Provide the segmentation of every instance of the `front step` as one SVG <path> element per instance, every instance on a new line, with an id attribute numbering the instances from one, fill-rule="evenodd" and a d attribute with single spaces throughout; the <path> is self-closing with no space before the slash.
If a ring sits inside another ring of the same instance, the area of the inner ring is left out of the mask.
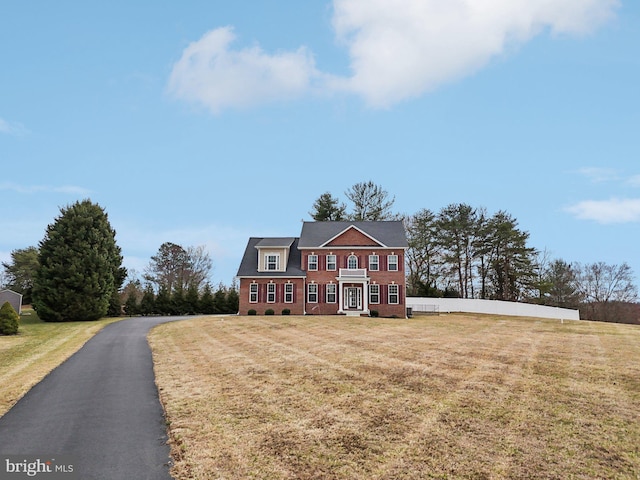
<path id="1" fill-rule="evenodd" d="M 363 312 L 359 311 L 346 311 L 345 314 L 347 316 L 355 317 L 359 317 L 361 316 Z"/>

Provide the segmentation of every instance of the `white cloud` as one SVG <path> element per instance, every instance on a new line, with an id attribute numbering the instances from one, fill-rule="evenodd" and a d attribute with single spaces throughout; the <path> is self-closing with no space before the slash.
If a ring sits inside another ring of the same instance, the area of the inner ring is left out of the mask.
<path id="1" fill-rule="evenodd" d="M 602 224 L 623 223 L 640 222 L 640 199 L 619 199 L 613 198 L 605 201 L 589 200 L 580 202 L 567 208 L 566 211 L 583 220 L 592 220 Z"/>
<path id="2" fill-rule="evenodd" d="M 627 182 L 628 184 L 634 187 L 640 187 L 640 175 L 635 175 L 631 177 L 627 180 Z"/>
<path id="3" fill-rule="evenodd" d="M 315 77 L 320 75 L 315 69 L 313 56 L 304 46 L 293 52 L 265 53 L 257 46 L 233 51 L 230 46 L 236 37 L 231 27 L 223 27 L 208 32 L 199 40 L 190 44 L 184 51 L 179 61 L 173 66 L 168 85 L 168 91 L 177 97 L 204 104 L 214 112 L 230 107 L 246 107 L 276 100 L 295 98 L 308 92 Z"/>
<path id="4" fill-rule="evenodd" d="M 346 48 L 350 58 L 351 76 L 341 78 L 318 72 L 311 53 L 303 46 L 294 52 L 265 53 L 257 46 L 236 50 L 230 47 L 235 38 L 232 27 L 219 28 L 209 32 L 185 49 L 180 60 L 174 65 L 167 89 L 177 97 L 204 104 L 214 112 L 231 107 L 244 107 L 271 101 L 301 96 L 312 91 L 314 85 L 326 93 L 340 91 L 360 95 L 371 107 L 382 108 L 433 90 L 442 85 L 473 73 L 488 64 L 493 58 L 524 43 L 542 31 L 549 30 L 555 34 L 583 34 L 591 31 L 613 16 L 621 0 L 334 0 L 333 24 L 337 37 Z"/>
<path id="5" fill-rule="evenodd" d="M 620 180 L 620 174 L 615 170 L 610 168 L 594 167 L 586 167 L 579 170 L 578 169 L 578 173 L 588 178 L 595 183 L 601 183 L 611 181 L 615 181 Z"/>
<path id="6" fill-rule="evenodd" d="M 18 123 L 11 123 L 1 118 L 0 119 L 0 133 L 16 136 L 20 136 L 24 135 L 28 132 L 22 124 Z"/>
<path id="7" fill-rule="evenodd" d="M 334 26 L 338 35 L 346 44 L 350 53 L 353 76 L 345 81 L 345 87 L 363 96 L 372 107 L 385 107 L 410 97 L 415 97 L 449 82 L 473 73 L 514 45 L 522 44 L 546 28 L 555 33 L 585 33 L 596 27 L 611 16 L 618 2 L 613 0 L 340 0 L 335 0 Z"/>
<path id="8" fill-rule="evenodd" d="M 8 182 L 0 183 L 0 191 L 4 190 L 11 191 L 22 194 L 47 193 L 58 193 L 76 195 L 87 195 L 92 192 L 86 188 L 68 185 L 56 187 L 55 186 L 33 185 L 21 185 Z"/>

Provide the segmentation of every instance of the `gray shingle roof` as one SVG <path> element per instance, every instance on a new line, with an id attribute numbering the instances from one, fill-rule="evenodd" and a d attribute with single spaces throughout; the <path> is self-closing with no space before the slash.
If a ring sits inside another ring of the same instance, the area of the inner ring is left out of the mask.
<path id="1" fill-rule="evenodd" d="M 296 239 L 297 238 L 291 237 L 271 237 L 267 238 L 262 238 L 256 245 L 256 247 L 272 247 L 287 248 L 291 246 Z"/>
<path id="2" fill-rule="evenodd" d="M 297 247 L 298 245 L 298 238 L 286 237 L 292 241 L 290 244 L 290 250 L 287 268 L 285 272 L 276 272 L 272 271 L 264 272 L 258 272 L 258 250 L 257 246 L 264 247 L 286 247 L 282 243 L 283 238 L 267 238 L 251 237 L 248 242 L 239 268 L 237 274 L 238 277 L 256 277 L 260 276 L 271 277 L 302 277 L 306 274 L 300 269 L 301 261 L 301 254 Z"/>
<path id="3" fill-rule="evenodd" d="M 408 247 L 405 229 L 402 221 L 373 221 L 353 222 L 343 221 L 341 222 L 304 222 L 301 235 L 298 244 L 298 248 L 317 248 L 323 245 L 350 227 L 355 227 L 387 247 L 396 248 L 404 248 Z"/>

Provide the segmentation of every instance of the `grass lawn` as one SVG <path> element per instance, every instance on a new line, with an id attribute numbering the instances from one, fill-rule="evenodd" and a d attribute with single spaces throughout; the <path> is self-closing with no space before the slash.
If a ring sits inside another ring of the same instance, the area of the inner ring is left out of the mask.
<path id="1" fill-rule="evenodd" d="M 209 317 L 159 326 L 150 335 L 160 393 L 167 412 L 176 462 L 172 472 L 177 479 L 464 479 L 640 479 L 640 326 L 579 321 L 560 321 L 463 315 L 441 315 L 404 320 L 332 317 Z"/>
<path id="2" fill-rule="evenodd" d="M 18 335 L 12 336 L 0 336 L 0 416 L 7 412 L 26 392 L 43 378 L 52 370 L 78 350 L 93 336 L 106 325 L 121 319 L 111 318 L 89 322 L 74 322 L 52 323 L 42 322 L 34 311 L 30 309 L 23 309 Z"/>

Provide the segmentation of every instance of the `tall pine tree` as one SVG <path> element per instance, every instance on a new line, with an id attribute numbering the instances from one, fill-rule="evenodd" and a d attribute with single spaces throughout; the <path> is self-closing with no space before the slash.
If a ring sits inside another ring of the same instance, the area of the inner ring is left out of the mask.
<path id="1" fill-rule="evenodd" d="M 110 224 L 107 215 L 103 208 L 87 199 L 61 209 L 61 214 L 47 228 L 45 236 L 39 246 L 39 267 L 34 279 L 33 292 L 33 304 L 41 320 L 54 322 L 96 320 L 106 315 L 113 294 L 121 287 L 126 275 L 126 270 L 122 265 L 121 251 L 115 240 L 115 233 Z"/>

